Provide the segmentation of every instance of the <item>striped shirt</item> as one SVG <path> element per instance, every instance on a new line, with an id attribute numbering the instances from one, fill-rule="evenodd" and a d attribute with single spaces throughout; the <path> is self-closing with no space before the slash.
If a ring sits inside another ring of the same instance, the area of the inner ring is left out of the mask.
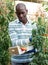
<path id="1" fill-rule="evenodd" d="M 18 20 L 13 21 L 9 23 L 9 29 L 8 27 L 9 33 L 9 35 L 11 39 L 12 45 L 13 46 L 15 46 L 20 45 L 18 46 L 27 45 L 29 42 L 29 38 L 31 37 L 32 33 L 32 29 L 36 29 L 36 24 L 33 24 L 32 26 L 32 21 L 28 20 L 26 24 L 25 25 L 17 19 Z"/>

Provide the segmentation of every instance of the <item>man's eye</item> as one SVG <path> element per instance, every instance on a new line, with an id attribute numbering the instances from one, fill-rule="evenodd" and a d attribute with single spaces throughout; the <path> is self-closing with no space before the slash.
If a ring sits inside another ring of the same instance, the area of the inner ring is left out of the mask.
<path id="1" fill-rule="evenodd" d="M 21 13 L 24 14 L 24 12 Z"/>

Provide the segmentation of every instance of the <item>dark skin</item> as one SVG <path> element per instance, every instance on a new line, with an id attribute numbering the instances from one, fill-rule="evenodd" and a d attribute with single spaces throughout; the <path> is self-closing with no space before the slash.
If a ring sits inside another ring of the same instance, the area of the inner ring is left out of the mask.
<path id="1" fill-rule="evenodd" d="M 25 5 L 23 3 L 19 3 L 18 5 L 17 3 L 16 9 L 16 13 L 19 20 L 21 22 L 25 25 L 27 22 L 27 12 L 28 12 Z"/>

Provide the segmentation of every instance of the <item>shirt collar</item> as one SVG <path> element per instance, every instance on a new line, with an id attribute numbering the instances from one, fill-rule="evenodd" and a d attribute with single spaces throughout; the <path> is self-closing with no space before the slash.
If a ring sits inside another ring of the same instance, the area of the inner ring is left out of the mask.
<path id="1" fill-rule="evenodd" d="M 29 22 L 29 20 L 28 20 L 26 24 L 30 23 Z M 23 22 L 20 22 L 18 19 L 18 23 L 21 23 Z"/>

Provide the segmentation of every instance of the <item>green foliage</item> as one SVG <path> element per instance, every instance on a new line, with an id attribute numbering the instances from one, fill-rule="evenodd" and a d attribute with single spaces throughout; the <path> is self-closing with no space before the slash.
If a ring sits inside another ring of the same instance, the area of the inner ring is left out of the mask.
<path id="1" fill-rule="evenodd" d="M 42 20 L 39 16 L 37 26 L 37 30 L 35 29 L 32 30 L 32 42 L 34 47 L 37 48 L 38 48 L 38 51 L 40 47 L 41 48 L 43 43 L 44 43 L 45 38 L 43 38 L 45 37 L 41 35 L 45 34 L 46 30 L 45 32 L 45 26 L 46 25 L 42 24 Z"/>
<path id="2" fill-rule="evenodd" d="M 8 49 L 11 43 L 8 32 L 8 25 L 9 21 L 11 21 L 15 19 L 14 16 L 14 12 L 13 7 L 14 7 L 11 3 L 7 3 L 6 6 L 7 7 L 3 7 L 1 3 L 0 8 L 0 65 L 8 65 L 9 59 L 9 54 Z"/>
<path id="3" fill-rule="evenodd" d="M 45 5 L 45 9 L 48 13 L 48 2 L 43 2 L 42 4 L 43 8 Z"/>
<path id="4" fill-rule="evenodd" d="M 39 51 L 38 52 L 34 54 L 34 56 L 32 62 L 31 61 L 30 65 L 48 65 L 48 52 L 45 52 L 43 48 L 44 44 L 45 42 L 45 44 L 48 43 L 47 39 L 48 39 L 48 38 L 44 37 L 46 36 L 42 36 L 46 33 L 46 24 L 44 20 L 43 21 L 41 17 L 39 17 L 38 20 L 37 25 L 37 29 L 33 29 L 32 32 L 32 40 L 31 45 L 35 46 L 33 47 L 35 48 Z"/>
<path id="5" fill-rule="evenodd" d="M 10 3 L 6 4 L 6 5 L 9 10 L 9 13 L 7 15 L 8 20 L 11 21 L 15 19 L 14 14 L 13 16 L 14 12 L 14 5 L 13 7 L 12 3 Z"/>

